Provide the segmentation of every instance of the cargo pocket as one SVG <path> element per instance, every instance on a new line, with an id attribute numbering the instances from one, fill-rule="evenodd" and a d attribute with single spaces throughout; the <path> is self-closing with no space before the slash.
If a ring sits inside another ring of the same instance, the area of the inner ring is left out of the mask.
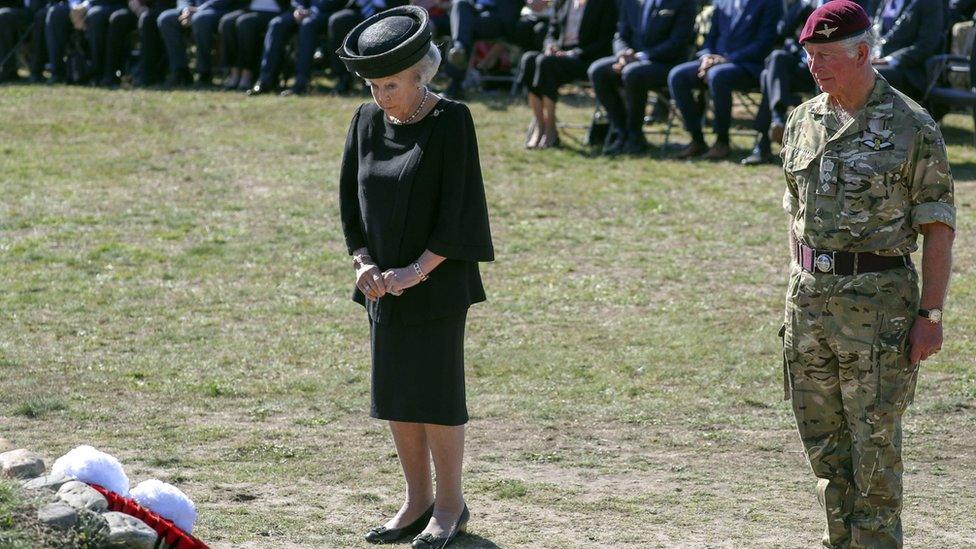
<path id="1" fill-rule="evenodd" d="M 910 363 L 908 351 L 908 335 L 912 320 L 907 314 L 886 316 L 881 325 L 876 348 L 878 375 L 878 395 L 877 404 L 880 409 L 901 413 L 913 402 L 917 381 L 919 365 Z"/>

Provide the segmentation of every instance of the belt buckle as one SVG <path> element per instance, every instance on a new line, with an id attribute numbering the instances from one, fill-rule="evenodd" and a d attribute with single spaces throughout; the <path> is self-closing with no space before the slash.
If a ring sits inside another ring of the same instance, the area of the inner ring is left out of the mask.
<path id="1" fill-rule="evenodd" d="M 829 253 L 822 253 L 816 256 L 815 262 L 815 268 L 822 273 L 830 273 L 834 272 L 835 266 L 836 264 L 834 251 Z"/>

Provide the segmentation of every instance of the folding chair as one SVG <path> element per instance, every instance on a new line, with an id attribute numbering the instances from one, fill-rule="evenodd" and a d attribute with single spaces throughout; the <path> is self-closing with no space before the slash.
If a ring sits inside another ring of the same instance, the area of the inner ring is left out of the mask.
<path id="1" fill-rule="evenodd" d="M 967 56 L 944 54 L 931 57 L 926 64 L 930 84 L 923 100 L 928 104 L 944 107 L 950 109 L 965 109 L 970 111 L 976 127 L 976 65 L 976 57 L 971 54 Z M 969 73 L 969 89 L 950 86 L 948 75 Z M 976 146 L 976 128 L 974 128 L 974 146 Z"/>

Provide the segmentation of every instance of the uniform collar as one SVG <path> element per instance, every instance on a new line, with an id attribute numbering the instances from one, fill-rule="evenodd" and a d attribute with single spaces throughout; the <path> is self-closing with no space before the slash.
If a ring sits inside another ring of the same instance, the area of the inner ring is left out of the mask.
<path id="1" fill-rule="evenodd" d="M 816 98 L 809 111 L 817 122 L 827 128 L 831 134 L 836 133 L 835 138 L 843 137 L 863 130 L 868 127 L 868 120 L 891 118 L 893 111 L 893 102 L 894 96 L 893 89 L 883 77 L 875 71 L 876 79 L 874 87 L 864 107 L 843 127 L 832 127 L 825 117 L 830 114 L 832 109 L 829 103 L 829 96 L 824 92 Z"/>

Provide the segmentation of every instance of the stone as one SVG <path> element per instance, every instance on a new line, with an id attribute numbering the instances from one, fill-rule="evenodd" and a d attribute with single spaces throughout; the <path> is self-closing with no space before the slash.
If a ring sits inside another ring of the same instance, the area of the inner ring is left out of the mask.
<path id="1" fill-rule="evenodd" d="M 45 465 L 41 456 L 25 449 L 17 449 L 0 454 L 0 470 L 3 476 L 23 479 L 36 477 L 43 474 L 45 470 Z"/>
<path id="2" fill-rule="evenodd" d="M 140 549 L 153 549 L 157 539 L 157 533 L 150 527 L 142 521 L 125 513 L 115 512 L 109 512 L 101 515 L 107 520 L 109 531 L 105 547 Z"/>
<path id="3" fill-rule="evenodd" d="M 76 509 L 84 509 L 100 513 L 108 510 L 108 503 L 105 497 L 93 488 L 82 482 L 72 480 L 62 485 L 56 494 L 60 500 Z"/>
<path id="4" fill-rule="evenodd" d="M 6 439 L 0 436 L 0 453 L 7 452 L 17 448 L 13 444 Z"/>
<path id="5" fill-rule="evenodd" d="M 39 521 L 48 526 L 57 529 L 66 530 L 71 528 L 77 522 L 78 516 L 77 510 L 66 504 L 58 502 L 47 505 L 39 509 L 37 515 Z"/>
<path id="6" fill-rule="evenodd" d="M 62 474 L 53 474 L 51 475 L 43 475 L 23 482 L 23 488 L 30 490 L 40 490 L 47 489 L 52 491 L 56 491 L 61 488 L 61 486 L 68 482 L 74 480 Z"/>

